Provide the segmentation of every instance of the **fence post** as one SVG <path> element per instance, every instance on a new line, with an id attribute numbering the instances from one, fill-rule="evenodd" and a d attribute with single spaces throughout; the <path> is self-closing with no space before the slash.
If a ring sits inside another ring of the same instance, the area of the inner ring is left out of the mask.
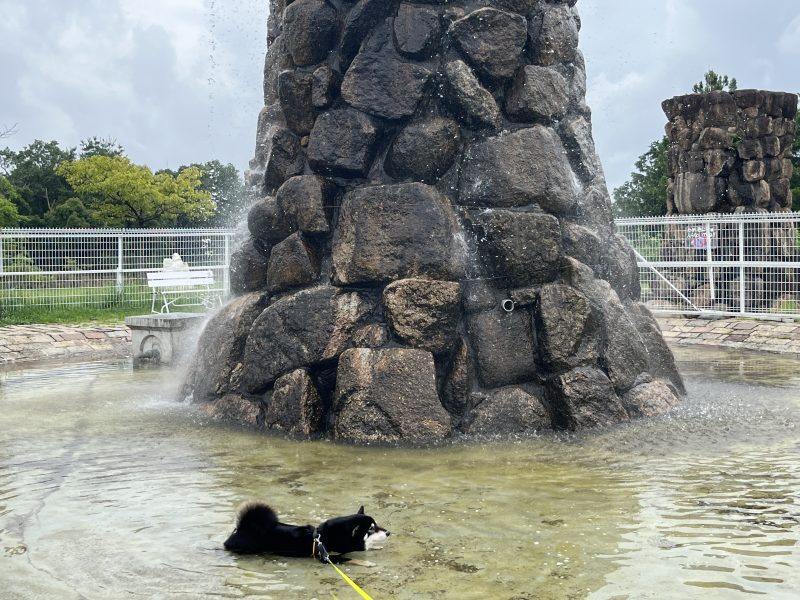
<path id="1" fill-rule="evenodd" d="M 230 296 L 230 256 L 231 258 L 230 246 L 231 234 L 226 232 L 224 235 L 224 254 L 223 277 L 223 292 L 226 299 Z"/>
<path id="2" fill-rule="evenodd" d="M 713 267 L 713 258 L 711 248 L 712 245 L 710 221 L 706 221 L 706 257 L 708 264 L 708 274 L 710 290 L 710 297 L 713 303 L 716 301 L 716 294 Z M 712 309 L 713 307 L 707 307 Z"/>
<path id="3" fill-rule="evenodd" d="M 116 292 L 118 297 L 122 296 L 124 290 L 123 267 L 123 239 L 122 234 L 119 234 L 117 241 L 117 255 L 118 261 L 116 277 Z"/>
<path id="4" fill-rule="evenodd" d="M 4 247 L 5 239 L 6 239 L 4 235 L 0 235 L 0 274 L 4 273 Z"/>
<path id="5" fill-rule="evenodd" d="M 745 263 L 744 226 L 744 222 L 742 219 L 739 223 L 739 259 L 740 263 L 739 272 L 739 277 L 740 287 L 739 291 L 740 313 L 745 313 Z"/>

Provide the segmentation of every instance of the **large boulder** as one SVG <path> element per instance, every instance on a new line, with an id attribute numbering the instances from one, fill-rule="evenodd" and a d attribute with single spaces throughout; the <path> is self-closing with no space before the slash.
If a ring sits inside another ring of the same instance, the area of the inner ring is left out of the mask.
<path id="1" fill-rule="evenodd" d="M 566 112 L 569 102 L 568 86 L 565 78 L 554 69 L 533 65 L 528 65 L 518 71 L 515 77 L 509 94 L 506 99 L 506 111 L 512 120 L 524 122 L 539 120 L 549 121 L 561 119 Z"/>
<path id="2" fill-rule="evenodd" d="M 611 291 L 602 306 L 606 332 L 605 343 L 602 353 L 603 359 L 609 378 L 617 391 L 622 393 L 631 388 L 638 377 L 649 369 L 647 350 L 628 310 L 620 301 L 616 293 Z"/>
<path id="3" fill-rule="evenodd" d="M 287 433 L 309 437 L 321 433 L 325 425 L 325 407 L 312 378 L 307 369 L 297 369 L 277 379 L 264 418 L 264 426 L 268 429 L 283 431 Z"/>
<path id="4" fill-rule="evenodd" d="M 555 280 L 560 271 L 563 254 L 560 229 L 558 221 L 555 217 L 539 212 L 514 212 L 507 210 L 485 210 L 472 216 L 472 226 L 481 241 L 479 252 L 491 275 L 502 279 L 503 287 L 512 288 Z"/>
<path id="5" fill-rule="evenodd" d="M 319 258 L 315 249 L 300 233 L 295 233 L 276 245 L 271 252 L 267 272 L 267 288 L 273 293 L 300 286 L 306 286 L 319 280 L 320 274 Z"/>
<path id="6" fill-rule="evenodd" d="M 344 352 L 339 361 L 334 407 L 334 430 L 337 439 L 359 443 L 407 441 L 428 442 L 443 439 L 451 433 L 451 420 L 438 399 L 433 355 L 425 351 L 406 349 L 392 349 L 374 350 L 359 348 Z"/>
<path id="7" fill-rule="evenodd" d="M 653 417 L 666 413 L 679 404 L 679 399 L 672 387 L 660 380 L 646 382 L 636 386 L 626 393 L 622 398 L 623 405 L 631 417 Z"/>
<path id="8" fill-rule="evenodd" d="M 534 330 L 530 312 L 525 310 L 516 310 L 508 314 L 498 307 L 492 311 L 481 312 L 468 316 L 468 333 L 474 352 L 478 378 L 484 388 L 493 388 L 536 380 L 538 373 L 535 357 Z"/>
<path id="9" fill-rule="evenodd" d="M 266 247 L 270 247 L 284 239 L 294 232 L 293 224 L 274 197 L 265 197 L 254 204 L 249 211 L 247 221 L 249 230 L 252 236 Z"/>
<path id="10" fill-rule="evenodd" d="M 375 306 L 369 297 L 356 292 L 344 292 L 332 287 L 323 286 L 304 290 L 279 300 L 265 309 L 255 320 L 249 330 L 243 358 L 242 384 L 246 390 L 255 393 L 263 391 L 278 377 L 295 369 L 314 365 L 334 359 L 345 350 L 354 345 L 354 337 L 367 322 Z"/>
<path id="11" fill-rule="evenodd" d="M 288 48 L 295 65 L 300 66 L 312 65 L 321 62 L 328 54 L 336 42 L 339 26 L 337 11 L 331 4 L 322 0 L 296 0 L 287 7 L 283 16 L 283 28 Z"/>
<path id="12" fill-rule="evenodd" d="M 536 18 L 532 19 L 528 29 L 529 45 L 533 58 L 537 64 L 546 66 L 572 62 L 575 57 L 578 45 L 578 24 L 567 5 L 559 3 L 548 3 L 543 5 L 543 10 Z"/>
<path id="13" fill-rule="evenodd" d="M 279 75 L 278 82 L 280 104 L 288 126 L 298 135 L 308 135 L 313 127 L 315 115 L 312 99 L 313 74 L 294 70 L 286 70 Z"/>
<path id="14" fill-rule="evenodd" d="M 342 201 L 332 247 L 333 280 L 336 285 L 386 281 L 419 276 L 445 280 L 457 280 L 463 278 L 465 257 L 456 235 L 460 229 L 448 199 L 433 187 L 419 183 L 365 187 L 349 192 Z"/>
<path id="15" fill-rule="evenodd" d="M 375 152 L 379 134 L 379 130 L 370 118 L 363 113 L 349 108 L 328 111 L 317 119 L 310 136 L 308 147 L 308 158 L 310 166 L 315 172 L 339 176 L 365 177 L 369 171 Z"/>
<path id="16" fill-rule="evenodd" d="M 536 314 L 538 339 L 543 363 L 552 370 L 557 371 L 595 364 L 599 356 L 600 344 L 600 330 L 589 299 L 571 286 L 560 284 L 546 284 L 539 290 Z"/>
<path id="17" fill-rule="evenodd" d="M 250 293 L 238 297 L 230 301 L 212 317 L 206 325 L 198 341 L 196 350 L 188 371 L 185 387 L 187 393 L 191 393 L 195 402 L 202 402 L 218 398 L 236 389 L 246 339 L 254 321 L 263 310 L 268 298 L 264 293 Z"/>
<path id="18" fill-rule="evenodd" d="M 445 64 L 445 73 L 447 78 L 450 102 L 455 107 L 457 116 L 466 124 L 475 127 L 498 128 L 502 123 L 502 115 L 496 101 L 491 92 L 483 87 L 469 66 L 463 60 L 453 60 Z"/>
<path id="19" fill-rule="evenodd" d="M 577 430 L 599 426 L 607 426 L 629 421 L 629 417 L 610 380 L 601 370 L 593 367 L 580 367 L 549 379 L 546 386 L 546 398 L 552 410 L 554 426 L 561 429 Z"/>
<path id="20" fill-rule="evenodd" d="M 482 398 L 465 419 L 462 428 L 467 434 L 491 435 L 532 434 L 553 428 L 550 416 L 541 398 L 519 387 L 510 387 L 500 389 Z"/>
<path id="21" fill-rule="evenodd" d="M 388 173 L 398 179 L 409 178 L 427 183 L 433 183 L 452 166 L 460 149 L 461 137 L 459 125 L 448 118 L 433 118 L 414 122 L 404 128 L 393 142 L 388 154 L 385 166 Z"/>
<path id="22" fill-rule="evenodd" d="M 334 186 L 323 177 L 311 175 L 304 175 L 290 178 L 277 190 L 276 201 L 278 206 L 284 214 L 287 221 L 302 232 L 310 234 L 324 234 L 330 232 L 330 225 L 328 219 L 334 194 Z"/>
<path id="23" fill-rule="evenodd" d="M 287 128 L 274 127 L 263 150 L 266 156 L 266 164 L 264 176 L 264 191 L 271 194 L 288 178 L 302 173 L 305 161 L 305 156 L 298 137 Z"/>
<path id="24" fill-rule="evenodd" d="M 229 270 L 231 292 L 236 295 L 262 290 L 266 285 L 268 258 L 269 254 L 269 248 L 257 243 L 253 238 L 248 238 L 238 246 L 231 256 Z"/>
<path id="25" fill-rule="evenodd" d="M 442 34 L 442 27 L 440 17 L 436 10 L 428 7 L 418 6 L 405 2 L 400 5 L 393 25 L 395 46 L 402 55 L 416 59 L 426 58 L 438 49 Z"/>
<path id="26" fill-rule="evenodd" d="M 451 27 L 450 33 L 470 63 L 474 66 L 486 77 L 492 79 L 506 79 L 512 77 L 518 66 L 527 36 L 527 20 L 520 15 L 489 8 L 481 8 L 454 22 Z"/>
<path id="27" fill-rule="evenodd" d="M 511 133 L 495 136 L 469 146 L 464 155 L 459 191 L 459 204 L 471 206 L 494 207 L 514 207 L 538 205 L 543 209 L 554 214 L 564 214 L 574 212 L 578 193 L 564 148 L 553 130 L 545 126 L 538 125 Z"/>
<path id="28" fill-rule="evenodd" d="M 456 332 L 460 319 L 460 309 L 461 291 L 459 283 L 455 282 L 414 279 L 405 279 L 389 284 L 383 292 L 384 309 L 389 325 L 396 336 L 405 344 L 437 354 L 451 349 L 456 339 Z"/>
<path id="29" fill-rule="evenodd" d="M 341 87 L 342 98 L 351 106 L 378 117 L 394 120 L 408 117 L 414 114 L 433 72 L 421 64 L 414 62 L 407 62 L 393 51 L 388 31 L 378 46 L 377 40 L 369 45 L 365 43 L 345 75 Z"/>

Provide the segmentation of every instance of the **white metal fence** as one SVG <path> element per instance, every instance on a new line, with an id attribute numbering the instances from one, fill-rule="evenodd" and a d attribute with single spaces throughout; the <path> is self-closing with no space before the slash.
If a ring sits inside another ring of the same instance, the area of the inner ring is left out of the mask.
<path id="1" fill-rule="evenodd" d="M 0 229 L 0 316 L 30 307 L 58 308 L 72 306 L 103 307 L 149 306 L 151 291 L 147 284 L 146 272 L 162 268 L 164 259 L 178 252 L 190 269 L 211 270 L 225 292 L 229 289 L 228 268 L 234 230 L 220 229 L 121 230 L 114 229 Z"/>
<path id="2" fill-rule="evenodd" d="M 800 317 L 800 213 L 761 213 L 728 215 L 698 215 L 651 218 L 620 219 L 616 221 L 619 231 L 629 240 L 637 254 L 644 300 L 656 312 L 679 313 L 705 313 L 762 317 Z"/>

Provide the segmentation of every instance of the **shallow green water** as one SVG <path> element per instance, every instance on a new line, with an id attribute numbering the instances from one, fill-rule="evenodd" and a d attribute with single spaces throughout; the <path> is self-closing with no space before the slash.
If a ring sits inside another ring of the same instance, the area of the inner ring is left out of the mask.
<path id="1" fill-rule="evenodd" d="M 345 568 L 374 598 L 737 598 L 757 594 L 770 599 L 800 597 L 800 430 L 800 363 L 773 356 L 724 353 L 706 350 L 680 351 L 691 396 L 670 416 L 581 437 L 461 443 L 433 450 L 342 447 L 326 442 L 302 443 L 266 437 L 209 423 L 189 406 L 170 401 L 177 376 L 166 372 L 132 373 L 128 364 L 97 364 L 38 369 L 0 374 L 0 599 L 227 598 L 358 598 L 331 568 L 309 560 L 231 556 L 221 549 L 239 502 L 253 498 L 268 500 L 288 522 L 307 523 L 354 511 L 361 504 L 393 533 L 385 549 L 367 555 L 376 568 Z"/>

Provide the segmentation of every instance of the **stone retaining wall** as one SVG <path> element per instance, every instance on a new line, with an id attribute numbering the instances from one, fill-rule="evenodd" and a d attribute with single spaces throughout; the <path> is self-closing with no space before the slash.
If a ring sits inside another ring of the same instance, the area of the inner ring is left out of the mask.
<path id="1" fill-rule="evenodd" d="M 59 325 L 14 325 L 0 328 L 0 366 L 15 363 L 56 359 L 60 360 L 77 358 L 89 360 L 114 357 L 126 357 L 131 355 L 131 335 L 129 329 L 123 325 L 102 326 L 98 325 L 71 326 Z"/>

